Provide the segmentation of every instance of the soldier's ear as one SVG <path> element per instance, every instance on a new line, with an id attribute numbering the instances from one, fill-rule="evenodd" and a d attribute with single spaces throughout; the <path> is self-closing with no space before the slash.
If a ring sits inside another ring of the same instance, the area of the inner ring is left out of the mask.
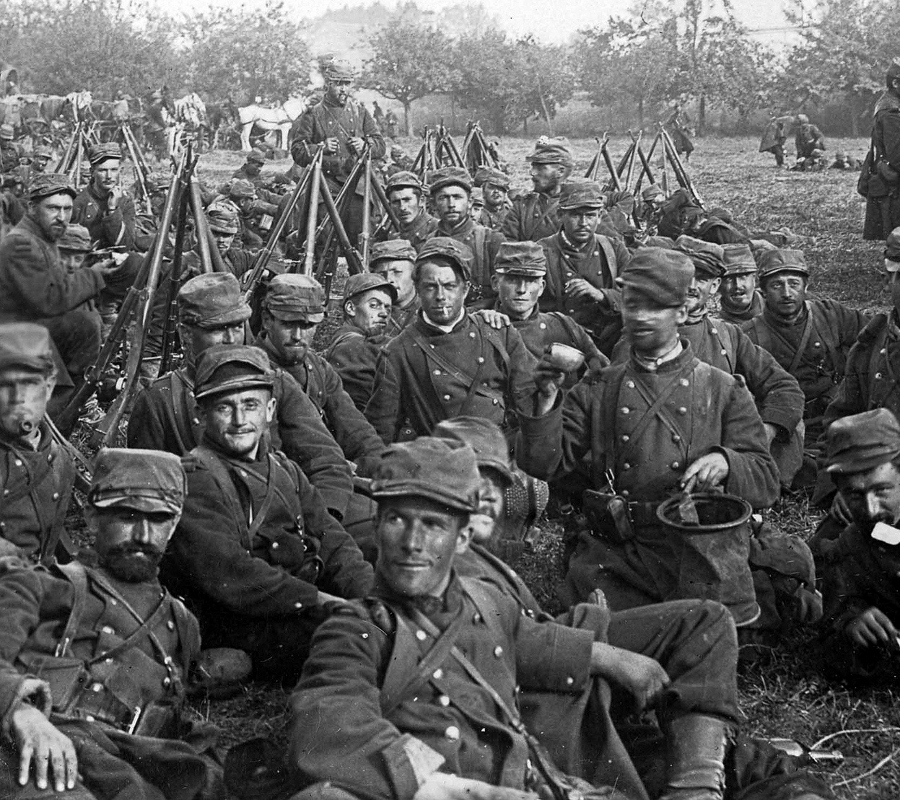
<path id="1" fill-rule="evenodd" d="M 460 519 L 460 523 L 455 550 L 456 555 L 461 555 L 468 551 L 472 536 L 472 529 L 469 524 L 469 516 L 465 515 Z"/>
<path id="2" fill-rule="evenodd" d="M 271 423 L 274 419 L 277 408 L 277 401 L 275 397 L 270 397 L 267 403 L 266 408 L 266 419 L 267 423 Z"/>

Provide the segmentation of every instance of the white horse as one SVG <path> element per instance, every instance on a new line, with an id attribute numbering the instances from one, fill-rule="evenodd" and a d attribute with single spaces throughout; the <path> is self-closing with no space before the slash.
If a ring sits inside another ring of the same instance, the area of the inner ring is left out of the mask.
<path id="1" fill-rule="evenodd" d="M 247 151 L 251 150 L 250 135 L 254 125 L 265 131 L 277 131 L 279 138 L 279 146 L 283 151 L 288 148 L 290 131 L 293 121 L 306 109 L 306 101 L 300 97 L 290 97 L 281 105 L 274 107 L 261 106 L 256 104 L 238 108 L 238 112 L 241 129 L 241 136 L 242 150 Z"/>

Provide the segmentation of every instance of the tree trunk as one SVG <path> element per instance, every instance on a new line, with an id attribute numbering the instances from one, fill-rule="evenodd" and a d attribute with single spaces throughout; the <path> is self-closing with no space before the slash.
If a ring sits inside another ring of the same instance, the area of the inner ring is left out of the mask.
<path id="1" fill-rule="evenodd" d="M 699 103 L 698 122 L 696 134 L 698 138 L 703 136 L 705 132 L 706 122 L 706 95 L 701 93 Z"/>
<path id="2" fill-rule="evenodd" d="M 523 120 L 522 124 L 523 128 L 523 136 L 528 136 L 528 120 L 527 115 Z"/>
<path id="3" fill-rule="evenodd" d="M 411 117 L 410 113 L 411 103 L 410 101 L 403 101 L 404 123 L 405 131 L 407 137 L 412 137 L 413 135 L 411 123 Z"/>
<path id="4" fill-rule="evenodd" d="M 850 93 L 851 124 L 851 134 L 854 138 L 858 138 L 860 136 L 859 129 L 859 99 L 859 95 L 855 93 Z"/>
<path id="5" fill-rule="evenodd" d="M 638 100 L 638 109 L 639 127 L 642 128 L 644 127 L 645 119 L 645 101 L 642 95 Z"/>

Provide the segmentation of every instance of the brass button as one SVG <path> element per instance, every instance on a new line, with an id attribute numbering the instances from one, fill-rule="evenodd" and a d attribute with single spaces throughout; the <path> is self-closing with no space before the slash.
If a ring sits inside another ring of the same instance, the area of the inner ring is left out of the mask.
<path id="1" fill-rule="evenodd" d="M 670 468 L 677 471 L 680 467 L 680 463 L 677 461 L 673 461 L 670 466 L 672 467 Z"/>
<path id="2" fill-rule="evenodd" d="M 621 407 L 620 412 L 624 415 L 626 415 L 630 413 L 630 409 L 627 407 Z"/>
<path id="3" fill-rule="evenodd" d="M 626 471 L 631 469 L 631 465 L 629 462 L 625 462 L 623 465 L 623 470 L 625 470 Z"/>
<path id="4" fill-rule="evenodd" d="M 294 608 L 299 610 L 303 608 L 303 604 L 300 602 L 295 602 L 294 604 Z"/>
<path id="5" fill-rule="evenodd" d="M 499 645 L 495 647 L 493 651 L 493 655 L 497 658 L 501 657 L 503 653 L 503 647 Z"/>
<path id="6" fill-rule="evenodd" d="M 450 726 L 445 729 L 444 734 L 445 738 L 451 741 L 456 741 L 460 739 L 460 729 L 456 726 Z"/>
<path id="7" fill-rule="evenodd" d="M 677 443 L 681 441 L 681 437 L 677 434 L 673 434 L 672 437 L 672 441 L 676 443 Z"/>
<path id="8" fill-rule="evenodd" d="M 175 623 L 173 620 L 169 620 L 166 624 L 168 629 L 170 630 L 170 631 L 175 629 Z"/>
<path id="9" fill-rule="evenodd" d="M 477 359 L 477 363 L 481 364 L 484 363 L 485 359 L 483 357 L 479 356 Z"/>
<path id="10" fill-rule="evenodd" d="M 450 698 L 446 695 L 440 695 L 437 700 L 438 704 L 444 707 L 448 707 L 450 704 Z"/>
<path id="11" fill-rule="evenodd" d="M 684 378 L 682 378 L 680 382 L 683 387 L 686 387 L 690 385 L 690 383 L 688 379 Z"/>
<path id="12" fill-rule="evenodd" d="M 623 434 L 621 437 L 621 441 L 626 442 L 627 442 L 630 440 L 630 436 L 626 434 Z"/>
<path id="13" fill-rule="evenodd" d="M 443 399 L 446 401 L 450 401 L 451 397 L 449 394 L 445 394 L 444 396 L 443 394 Z"/>
<path id="14" fill-rule="evenodd" d="M 538 325 L 541 330 L 545 330 L 547 326 L 546 325 L 546 324 L 542 322 Z"/>
<path id="15" fill-rule="evenodd" d="M 433 372 L 434 375 L 441 375 L 441 370 L 439 369 L 435 369 Z"/>
<path id="16" fill-rule="evenodd" d="M 165 677 L 162 682 L 163 686 L 168 687 L 171 685 L 171 680 L 169 677 Z"/>
<path id="17" fill-rule="evenodd" d="M 683 406 L 678 408 L 678 413 L 684 416 L 687 412 L 687 408 Z"/>
<path id="18" fill-rule="evenodd" d="M 442 669 L 441 668 L 437 668 L 433 673 L 433 678 L 437 680 L 439 680 L 443 678 L 444 674 Z"/>
<path id="19" fill-rule="evenodd" d="M 427 635 L 425 631 L 423 630 L 417 630 L 415 634 L 416 638 L 420 641 L 424 641 L 427 639 Z"/>

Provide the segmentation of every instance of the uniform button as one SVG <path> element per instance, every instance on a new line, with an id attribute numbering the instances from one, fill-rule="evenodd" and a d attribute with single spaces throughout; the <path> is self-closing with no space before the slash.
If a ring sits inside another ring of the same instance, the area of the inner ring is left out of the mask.
<path id="1" fill-rule="evenodd" d="M 279 544 L 277 541 L 272 543 L 271 547 L 273 550 L 279 548 Z"/>
<path id="2" fill-rule="evenodd" d="M 167 627 L 170 631 L 175 629 L 175 623 L 173 620 L 169 620 L 166 624 Z"/>
<path id="3" fill-rule="evenodd" d="M 624 415 L 626 415 L 630 413 L 630 409 L 627 407 L 621 407 L 620 412 Z"/>
<path id="4" fill-rule="evenodd" d="M 162 682 L 163 686 L 168 687 L 171 685 L 171 680 L 169 677 L 165 677 Z"/>
<path id="5" fill-rule="evenodd" d="M 599 256 L 599 250 L 595 250 L 593 254 L 595 256 Z M 600 274 L 599 272 L 598 274 Z"/>
<path id="6" fill-rule="evenodd" d="M 433 678 L 437 680 L 443 679 L 444 673 L 443 671 L 440 667 L 433 672 Z"/>
<path id="7" fill-rule="evenodd" d="M 105 625 L 101 627 L 101 632 L 105 633 L 109 635 L 113 635 L 115 634 L 115 630 L 111 627 L 107 625 Z"/>
<path id="8" fill-rule="evenodd" d="M 448 707 L 450 704 L 450 698 L 446 695 L 440 695 L 437 700 L 438 704 L 444 707 Z"/>
<path id="9" fill-rule="evenodd" d="M 629 490 L 622 490 L 620 493 L 622 496 L 627 498 L 630 494 Z"/>
<path id="10" fill-rule="evenodd" d="M 475 332 L 470 332 L 469 335 L 469 337 L 474 339 L 476 335 Z"/>
<path id="11" fill-rule="evenodd" d="M 885 347 L 880 350 L 880 354 L 884 355 L 887 352 Z"/>
<path id="12" fill-rule="evenodd" d="M 720 351 L 723 356 L 727 355 L 727 350 L 723 348 L 721 351 Z"/>
<path id="13" fill-rule="evenodd" d="M 482 364 L 483 364 L 485 360 L 483 357 L 479 356 L 477 359 L 477 363 Z"/>
<path id="14" fill-rule="evenodd" d="M 362 633 L 360 638 L 367 639 L 369 638 L 369 634 L 367 633 Z"/>
<path id="15" fill-rule="evenodd" d="M 689 380 L 685 378 L 682 378 L 680 382 L 682 386 L 686 387 L 690 385 Z"/>
<path id="16" fill-rule="evenodd" d="M 473 616 L 472 620 L 474 623 L 478 623 L 482 622 L 482 617 L 479 612 L 475 612 Z"/>
<path id="17" fill-rule="evenodd" d="M 427 635 L 425 631 L 421 630 L 417 630 L 415 634 L 417 640 L 421 641 L 425 641 L 427 637 Z"/>
<path id="18" fill-rule="evenodd" d="M 91 691 L 98 693 L 102 692 L 104 688 L 102 684 L 98 682 L 94 682 L 91 687 Z"/>
<path id="19" fill-rule="evenodd" d="M 435 369 L 433 372 L 434 375 L 440 375 L 442 374 L 440 369 Z"/>
<path id="20" fill-rule="evenodd" d="M 95 721 L 95 717 L 92 715 L 86 715 L 85 720 L 89 722 L 93 722 Z"/>
<path id="21" fill-rule="evenodd" d="M 570 271 L 569 271 L 565 273 L 565 277 L 569 278 L 573 277 L 573 273 Z"/>
<path id="22" fill-rule="evenodd" d="M 498 405 L 499 404 L 499 400 L 496 398 L 495 397 L 492 401 L 493 406 L 494 405 Z"/>
<path id="23" fill-rule="evenodd" d="M 460 736 L 460 729 L 456 726 L 450 726 L 445 729 L 444 734 L 445 738 L 451 741 L 455 741 L 459 740 Z"/>
<path id="24" fill-rule="evenodd" d="M 621 441 L 626 442 L 627 442 L 630 440 L 630 436 L 626 434 L 625 434 L 621 436 Z"/>
<path id="25" fill-rule="evenodd" d="M 16 466 L 22 466 L 23 462 L 19 459 L 16 459 L 14 463 L 15 463 Z"/>
<path id="26" fill-rule="evenodd" d="M 623 465 L 623 470 L 627 470 L 626 471 L 631 469 L 631 465 L 629 462 L 625 462 Z"/>
<path id="27" fill-rule="evenodd" d="M 687 412 L 687 408 L 683 406 L 678 408 L 678 413 L 681 415 L 685 415 Z"/>
<path id="28" fill-rule="evenodd" d="M 815 342 L 814 345 L 814 347 L 821 347 L 821 343 L 819 342 Z"/>
<path id="29" fill-rule="evenodd" d="M 717 334 L 718 331 L 717 330 L 715 327 L 713 327 L 710 329 L 712 334 Z"/>
<path id="30" fill-rule="evenodd" d="M 882 377 L 882 373 L 881 372 L 877 372 L 875 375 L 875 379 L 879 381 Z"/>
<path id="31" fill-rule="evenodd" d="M 195 418 L 192 419 L 192 423 L 195 425 L 199 425 L 200 423 L 199 419 L 195 417 Z"/>
<path id="32" fill-rule="evenodd" d="M 626 383 L 627 388 L 631 389 L 635 389 L 635 385 L 634 381 L 628 380 Z"/>
<path id="33" fill-rule="evenodd" d="M 503 647 L 499 645 L 495 647 L 493 651 L 493 655 L 497 658 L 501 657 L 503 653 Z"/>
<path id="34" fill-rule="evenodd" d="M 680 463 L 677 461 L 673 461 L 670 466 L 672 467 L 670 468 L 677 471 L 680 467 Z"/>
<path id="35" fill-rule="evenodd" d="M 442 398 L 446 401 L 450 401 L 451 397 L 449 394 L 445 394 Z"/>
<path id="36" fill-rule="evenodd" d="M 105 660 L 105 664 L 109 665 L 113 664 L 113 658 L 106 658 Z"/>
<path id="37" fill-rule="evenodd" d="M 4 495 L 5 496 L 10 494 L 10 490 L 8 489 L 4 489 L 3 493 Z"/>
<path id="38" fill-rule="evenodd" d="M 303 608 L 303 604 L 300 602 L 295 602 L 294 604 L 294 608 L 299 610 Z"/>
<path id="39" fill-rule="evenodd" d="M 672 441 L 676 443 L 677 443 L 681 441 L 681 437 L 677 434 L 673 434 L 672 437 Z"/>
<path id="40" fill-rule="evenodd" d="M 566 681 L 567 686 L 572 686 L 574 683 L 574 678 L 571 676 L 567 676 Z"/>
<path id="41" fill-rule="evenodd" d="M 60 496 L 61 495 L 57 492 L 54 492 L 52 496 L 53 501 L 54 500 L 58 500 Z"/>
<path id="42" fill-rule="evenodd" d="M 542 322 L 538 325 L 541 330 L 545 330 L 547 326 L 546 325 L 546 324 Z"/>

